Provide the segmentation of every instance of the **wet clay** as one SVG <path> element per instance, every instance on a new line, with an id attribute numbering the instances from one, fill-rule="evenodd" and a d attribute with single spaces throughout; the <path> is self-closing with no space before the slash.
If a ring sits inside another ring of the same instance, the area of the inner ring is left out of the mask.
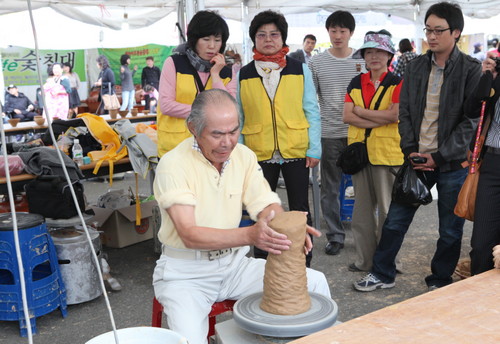
<path id="1" fill-rule="evenodd" d="M 309 310 L 311 305 L 311 300 L 307 288 L 307 281 L 304 248 L 307 218 L 302 212 L 296 211 L 279 213 L 269 224 L 269 227 L 278 232 L 287 235 L 287 237 L 292 243 L 289 250 L 283 251 L 280 255 L 270 254 L 268 256 L 265 268 L 263 296 L 260 308 L 266 312 L 278 315 L 295 315 L 303 313 Z"/>

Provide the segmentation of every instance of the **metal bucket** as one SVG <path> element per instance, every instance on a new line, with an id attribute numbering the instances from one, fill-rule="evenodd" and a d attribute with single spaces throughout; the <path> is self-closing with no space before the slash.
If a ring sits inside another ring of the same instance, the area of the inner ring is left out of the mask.
<path id="1" fill-rule="evenodd" d="M 143 343 L 152 344 L 188 344 L 188 341 L 184 337 L 177 333 L 163 328 L 149 327 L 132 327 L 134 328 L 129 328 L 117 330 L 118 338 L 120 344 L 145 344 Z M 115 344 L 115 340 L 114 333 L 111 331 L 94 338 L 85 343 L 87 344 Z"/>
<path id="2" fill-rule="evenodd" d="M 99 274 L 93 259 L 86 235 L 81 227 L 76 226 L 71 228 L 50 228 L 49 232 L 55 245 L 62 278 L 66 287 L 66 296 L 68 305 L 81 303 L 89 301 L 99 297 L 102 293 Z M 100 261 L 101 257 L 101 242 L 98 234 L 93 228 L 89 227 L 90 234 L 94 248 Z"/>

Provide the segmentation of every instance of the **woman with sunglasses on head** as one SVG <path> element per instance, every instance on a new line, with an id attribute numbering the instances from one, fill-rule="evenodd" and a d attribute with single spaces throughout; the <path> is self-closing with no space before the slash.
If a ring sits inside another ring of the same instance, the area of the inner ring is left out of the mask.
<path id="1" fill-rule="evenodd" d="M 198 94 L 204 90 L 215 88 L 227 91 L 232 95 L 236 96 L 236 79 L 231 69 L 227 66 L 223 55 L 229 34 L 229 30 L 225 21 L 218 13 L 210 11 L 198 11 L 188 25 L 187 36 L 187 42 L 177 47 L 176 51 L 180 54 L 170 56 L 165 62 L 161 73 L 159 95 L 159 106 L 157 110 L 158 136 L 158 156 L 161 157 L 191 135 L 185 124 L 185 120 L 191 111 L 191 105 Z"/>
<path id="2" fill-rule="evenodd" d="M 309 169 L 317 165 L 321 156 L 321 145 L 320 141 L 321 121 L 315 88 L 311 73 L 306 65 L 297 60 L 286 56 L 289 50 L 286 42 L 288 25 L 285 18 L 282 14 L 269 10 L 257 14 L 250 24 L 249 33 L 254 45 L 254 61 L 243 67 L 238 74 L 238 89 L 237 100 L 240 106 L 242 116 L 240 141 L 254 151 L 265 176 L 274 192 L 281 172 L 285 181 L 290 210 L 307 211 L 308 225 L 312 226 L 308 197 Z M 267 258 L 267 252 L 254 248 L 255 258 Z M 308 253 L 305 264 L 309 267 L 313 252 Z"/>

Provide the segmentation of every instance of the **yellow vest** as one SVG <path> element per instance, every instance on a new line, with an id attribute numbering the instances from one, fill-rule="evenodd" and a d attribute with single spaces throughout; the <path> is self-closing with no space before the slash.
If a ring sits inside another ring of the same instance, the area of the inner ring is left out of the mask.
<path id="1" fill-rule="evenodd" d="M 404 156 L 400 147 L 400 137 L 398 129 L 398 122 L 375 128 L 373 128 L 370 135 L 367 140 L 367 149 L 369 161 L 373 165 L 398 166 L 403 164 L 404 160 Z M 380 101 L 379 110 L 386 110 L 392 102 L 392 96 L 395 89 L 402 80 L 395 75 L 389 83 L 391 73 L 387 73 L 381 84 L 378 88 L 368 108 L 374 111 L 376 103 L 379 99 L 384 88 L 388 88 L 383 97 Z M 348 88 L 348 93 L 353 101 L 355 106 L 361 106 L 365 108 L 361 86 L 362 74 L 355 77 Z M 348 145 L 357 142 L 362 142 L 365 138 L 365 129 L 350 125 L 348 131 Z"/>
<path id="2" fill-rule="evenodd" d="M 240 96 L 244 117 L 244 124 L 241 132 L 244 136 L 245 143 L 257 156 L 259 162 L 271 159 L 275 151 L 279 150 L 284 159 L 305 158 L 309 143 L 308 131 L 309 125 L 303 110 L 304 78 L 302 68 L 302 63 L 293 59 L 287 59 L 287 65 L 281 72 L 281 79 L 274 98 L 274 104 L 272 104 L 262 83 L 261 78 L 256 71 L 254 61 L 241 69 L 239 78 L 240 86 Z"/>
<path id="3" fill-rule="evenodd" d="M 159 159 L 167 152 L 175 148 L 181 142 L 192 135 L 185 124 L 185 119 L 174 117 L 167 115 L 163 115 L 159 106 L 157 109 L 158 153 Z M 176 71 L 176 101 L 180 103 L 192 105 L 198 93 L 196 82 L 189 60 L 185 55 L 171 55 L 174 63 Z M 232 69 L 225 67 L 220 71 L 220 76 L 225 86 L 231 81 L 232 73 Z M 204 90 L 212 89 L 212 80 L 210 76 Z"/>

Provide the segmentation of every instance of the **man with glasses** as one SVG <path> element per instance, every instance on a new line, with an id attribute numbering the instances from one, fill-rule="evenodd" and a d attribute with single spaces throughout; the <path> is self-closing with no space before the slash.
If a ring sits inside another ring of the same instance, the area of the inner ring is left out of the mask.
<path id="1" fill-rule="evenodd" d="M 431 291 L 452 283 L 452 276 L 460 255 L 464 221 L 453 213 L 457 199 L 468 170 L 461 165 L 466 159 L 469 144 L 476 128 L 477 122 L 467 117 L 464 111 L 464 101 L 472 95 L 481 75 L 481 65 L 479 61 L 461 52 L 456 45 L 464 26 L 463 15 L 459 5 L 447 2 L 441 2 L 430 6 L 425 17 L 425 32 L 430 49 L 407 66 L 405 77 L 400 95 L 399 114 L 399 130 L 401 138 L 400 144 L 405 158 L 420 157 L 427 159 L 425 163 L 411 162 L 416 170 L 423 171 L 428 188 L 438 185 L 439 238 L 434 256 L 431 262 L 431 274 L 425 278 L 428 290 Z M 378 288 L 391 288 L 395 286 L 395 259 L 418 206 L 392 203 L 382 230 L 382 235 L 373 259 L 373 266 L 369 274 L 354 284 L 355 289 L 362 291 L 372 291 Z"/>

